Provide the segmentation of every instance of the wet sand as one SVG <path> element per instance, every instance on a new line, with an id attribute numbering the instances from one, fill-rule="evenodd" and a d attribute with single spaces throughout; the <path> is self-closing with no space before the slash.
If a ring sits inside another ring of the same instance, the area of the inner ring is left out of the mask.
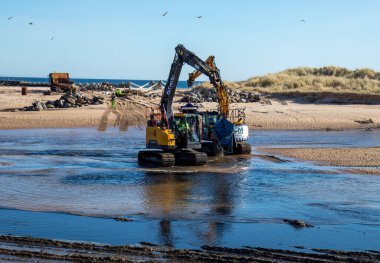
<path id="1" fill-rule="evenodd" d="M 308 161 L 316 162 L 323 165 L 350 167 L 355 167 L 357 168 L 346 169 L 342 169 L 342 171 L 347 171 L 353 173 L 375 174 L 380 175 L 380 147 L 362 147 L 340 148 L 328 148 L 322 147 L 324 148 L 260 148 L 257 150 L 270 154 L 277 155 Z"/>
<path id="2" fill-rule="evenodd" d="M 375 175 L 379 175 L 380 177 L 380 169 L 375 169 L 377 168 L 371 169 L 357 168 L 354 168 L 350 169 L 343 169 L 342 172 L 345 172 L 355 174 L 362 174 Z"/>
<path id="3" fill-rule="evenodd" d="M 195 250 L 191 249 L 180 249 L 143 242 L 136 246 L 118 246 L 102 244 L 71 242 L 28 237 L 0 236 L 0 260 L 9 261 L 24 260 L 28 261 L 43 260 L 86 262 L 135 262 L 139 261 L 156 262 L 344 262 L 348 261 L 353 262 L 374 262 L 380 260 L 380 251 L 369 251 L 363 252 L 331 250 L 327 249 L 309 249 L 302 247 L 297 247 L 298 251 L 262 248 L 257 247 L 231 248 L 208 246 L 203 246 L 199 249 Z"/>
<path id="4" fill-rule="evenodd" d="M 246 108 L 247 124 L 253 129 L 319 129 L 338 130 L 342 129 L 375 128 L 380 125 L 380 105 L 334 105 L 312 104 L 304 104 L 272 100 L 270 105 L 258 103 L 231 103 L 231 108 Z M 49 88 L 29 88 L 29 94 L 26 96 L 21 96 L 21 87 L 0 87 L 0 129 L 56 128 L 95 127 L 98 125 L 102 115 L 107 110 L 107 105 L 98 105 L 85 107 L 74 109 L 50 109 L 45 111 L 31 112 L 11 112 L 16 109 L 26 106 L 31 106 L 34 101 L 39 100 L 56 100 L 60 95 L 53 95 L 45 96 L 41 93 Z M 145 104 L 158 103 L 160 98 L 152 99 L 136 96 L 135 99 L 140 101 Z M 217 103 L 200 103 L 201 109 L 217 109 Z M 95 95 L 109 96 L 99 92 Z M 175 103 L 174 108 L 178 107 L 180 103 Z M 364 123 L 371 119 L 373 123 Z"/>

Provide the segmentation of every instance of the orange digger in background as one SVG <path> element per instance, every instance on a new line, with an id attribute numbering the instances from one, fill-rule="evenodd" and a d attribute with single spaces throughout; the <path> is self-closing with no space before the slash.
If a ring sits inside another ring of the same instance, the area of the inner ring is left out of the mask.
<path id="1" fill-rule="evenodd" d="M 69 74 L 70 73 L 50 73 L 49 76 L 49 80 L 50 90 L 53 92 L 69 92 L 67 91 L 73 92 L 72 89 L 74 85 L 73 86 L 73 81 L 70 81 Z"/>

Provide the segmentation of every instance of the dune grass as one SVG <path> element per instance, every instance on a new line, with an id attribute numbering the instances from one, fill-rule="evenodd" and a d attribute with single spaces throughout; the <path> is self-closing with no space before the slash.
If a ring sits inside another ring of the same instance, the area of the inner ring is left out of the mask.
<path id="1" fill-rule="evenodd" d="M 380 94 L 380 72 L 377 72 L 371 69 L 363 69 L 351 70 L 344 68 L 332 66 L 316 68 L 301 67 L 287 70 L 277 73 L 254 77 L 247 80 L 228 85 L 232 88 L 237 88 L 248 91 L 256 91 L 264 93 L 279 93 L 298 92 L 302 93 L 319 92 L 347 93 L 370 94 Z"/>

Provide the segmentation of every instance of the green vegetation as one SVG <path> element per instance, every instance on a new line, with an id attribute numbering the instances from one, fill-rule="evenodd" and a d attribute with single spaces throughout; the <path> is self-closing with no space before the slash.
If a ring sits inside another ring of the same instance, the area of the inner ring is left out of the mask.
<path id="1" fill-rule="evenodd" d="M 312 68 L 302 67 L 293 69 L 289 69 L 275 74 L 268 74 L 264 76 L 259 76 L 251 78 L 246 81 L 238 82 L 237 85 L 231 85 L 231 88 L 238 88 L 244 90 L 257 91 L 263 93 L 291 93 L 289 92 L 309 93 L 319 92 L 338 93 L 376 94 L 380 95 L 380 73 L 373 70 L 364 68 L 365 69 L 350 70 L 345 68 L 330 66 L 327 67 L 317 68 Z"/>

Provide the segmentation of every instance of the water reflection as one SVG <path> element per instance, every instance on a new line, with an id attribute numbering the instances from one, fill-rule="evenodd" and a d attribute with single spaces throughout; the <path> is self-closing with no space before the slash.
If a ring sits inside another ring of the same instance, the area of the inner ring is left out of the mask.
<path id="1" fill-rule="evenodd" d="M 167 217 L 173 212 L 179 209 L 183 209 L 187 199 L 190 194 L 190 190 L 193 186 L 194 182 L 184 175 L 172 174 L 159 174 L 147 173 L 145 176 L 149 178 L 146 180 L 155 180 L 149 184 L 145 185 L 143 190 L 144 192 L 144 201 L 145 209 L 151 214 L 159 216 L 163 216 Z"/>
<path id="2" fill-rule="evenodd" d="M 159 221 L 159 238 L 161 242 L 160 243 L 167 246 L 174 246 L 173 239 L 174 241 L 173 236 L 171 222 L 168 220 L 164 220 L 166 219 Z"/>
<path id="3" fill-rule="evenodd" d="M 213 195 L 213 208 L 211 212 L 217 215 L 225 216 L 228 215 L 232 215 L 233 210 L 235 205 L 235 198 L 239 193 L 239 188 L 233 188 L 233 184 L 229 181 L 227 177 L 223 176 L 217 181 L 213 190 L 214 194 Z M 208 229 L 206 235 L 206 244 L 213 245 L 218 242 L 216 241 L 221 239 L 224 232 L 228 230 L 228 225 L 224 223 L 216 221 L 210 221 L 208 224 Z"/>
<path id="4" fill-rule="evenodd" d="M 229 225 L 222 222 L 228 217 L 233 215 L 236 202 L 239 202 L 239 198 L 241 187 L 241 181 L 244 180 L 244 175 L 239 175 L 226 173 L 210 174 L 211 173 L 187 174 L 156 174 L 148 173 L 145 175 L 151 182 L 153 177 L 155 182 L 144 185 L 144 199 L 145 210 L 148 214 L 162 219 L 159 223 L 158 227 L 159 231 L 159 237 L 163 244 L 172 246 L 175 234 L 172 225 L 172 221 L 186 218 L 195 220 L 206 223 L 207 227 L 205 229 L 204 224 L 195 225 L 192 231 L 198 234 L 199 238 L 207 244 L 212 245 L 222 238 L 224 232 L 228 230 Z M 235 165 L 238 160 L 229 158 L 227 163 Z M 247 161 L 240 166 L 249 166 L 249 161 Z M 227 164 L 223 162 L 223 167 Z"/>
<path id="5" fill-rule="evenodd" d="M 231 182 L 229 182 L 225 176 L 223 176 L 217 180 L 216 181 L 215 186 L 213 190 L 214 194 L 212 195 L 213 197 L 213 212 L 218 215 L 231 215 L 234 207 L 234 197 L 232 194 L 232 186 Z M 235 188 L 234 190 L 235 197 L 238 192 L 240 188 Z"/>

